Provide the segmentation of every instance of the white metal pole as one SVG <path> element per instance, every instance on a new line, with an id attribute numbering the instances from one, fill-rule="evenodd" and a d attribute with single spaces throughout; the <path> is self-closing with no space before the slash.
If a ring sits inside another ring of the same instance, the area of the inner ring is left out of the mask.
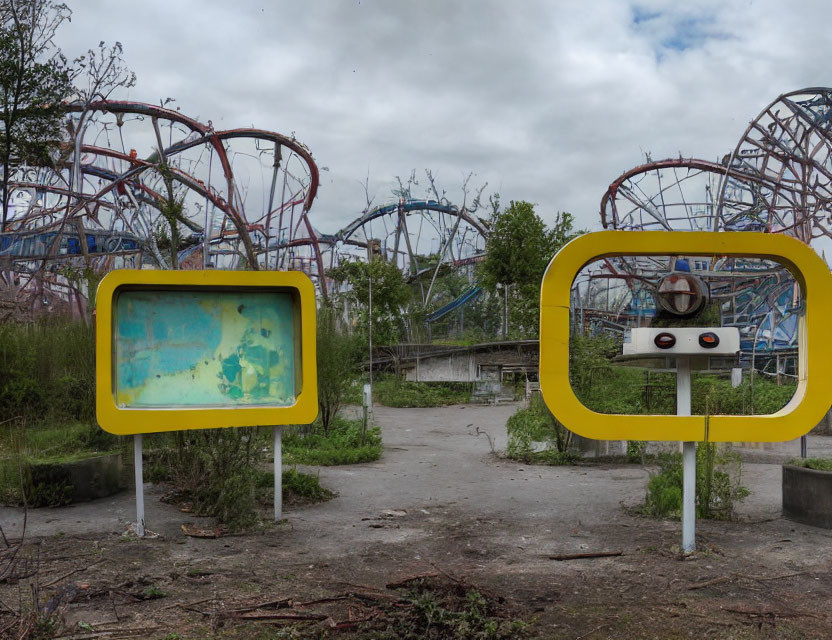
<path id="1" fill-rule="evenodd" d="M 696 514 L 695 509 L 696 487 L 696 442 L 683 442 L 683 488 L 682 523 L 682 546 L 683 552 L 688 553 L 695 551 L 695 522 Z M 677 379 L 677 416 L 691 416 L 691 385 L 690 362 L 689 357 L 677 357 L 676 365 Z"/>
<path id="2" fill-rule="evenodd" d="M 369 341 L 369 383 L 372 390 L 373 379 L 372 342 L 373 319 L 372 312 L 372 275 L 370 270 L 368 282 L 368 307 L 369 325 L 368 329 Z M 372 263 L 369 267 L 372 268 Z"/>
<path id="3" fill-rule="evenodd" d="M 143 482 L 143 443 L 142 434 L 134 434 L 134 466 L 136 499 L 136 512 L 137 516 L 136 527 L 136 532 L 139 537 L 144 537 L 145 533 L 145 518 L 144 505 Z"/>
<path id="4" fill-rule="evenodd" d="M 274 472 L 274 518 L 275 522 L 279 521 L 282 517 L 282 431 L 281 426 L 273 426 Z"/>

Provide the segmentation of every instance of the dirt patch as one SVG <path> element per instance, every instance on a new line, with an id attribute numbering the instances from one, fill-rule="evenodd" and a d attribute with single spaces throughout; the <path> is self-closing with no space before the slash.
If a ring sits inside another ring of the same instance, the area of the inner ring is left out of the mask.
<path id="1" fill-rule="evenodd" d="M 74 507 L 30 512 L 27 539 L 0 587 L 0 638 L 18 638 L 19 622 L 11 612 L 30 610 L 34 592 L 41 611 L 51 611 L 63 635 L 116 638 L 256 638 L 289 637 L 465 637 L 465 624 L 479 623 L 493 637 L 510 629 L 509 637 L 578 638 L 832 638 L 828 607 L 832 592 L 829 551 L 832 533 L 779 518 L 779 465 L 746 464 L 743 479 L 752 491 L 739 522 L 698 522 L 698 553 L 688 558 L 679 555 L 680 525 L 634 515 L 631 508 L 643 499 L 647 473 L 637 465 L 534 467 L 496 458 L 476 430 L 487 430 L 500 447 L 501 429 L 512 407 L 456 407 L 437 409 L 378 409 L 387 449 L 380 462 L 321 470 L 321 482 L 340 494 L 329 502 L 286 510 L 287 521 L 248 535 L 201 539 L 182 535 L 181 524 L 211 528 L 211 520 L 195 518 L 157 500 L 162 492 L 148 486 L 148 528 L 162 535 L 142 541 L 122 534 L 131 516 L 132 496 Z M 8 536 L 20 535 L 21 512 L 5 508 L 0 520 Z M 551 556 L 620 551 L 620 556 L 556 561 Z"/>

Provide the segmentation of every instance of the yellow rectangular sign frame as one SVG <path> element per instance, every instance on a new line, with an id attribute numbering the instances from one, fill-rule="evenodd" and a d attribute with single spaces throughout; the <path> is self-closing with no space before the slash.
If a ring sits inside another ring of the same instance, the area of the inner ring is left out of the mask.
<path id="1" fill-rule="evenodd" d="M 583 436 L 595 439 L 624 439 L 658 441 L 785 441 L 804 435 L 819 422 L 830 407 L 829 382 L 832 378 L 832 338 L 829 330 L 832 311 L 832 276 L 825 262 L 808 246 L 789 236 L 751 232 L 664 232 L 604 231 L 580 236 L 563 247 L 551 261 L 543 278 L 541 290 L 540 341 L 540 385 L 545 402 L 556 417 L 569 429 Z M 749 416 L 731 415 L 695 416 L 600 414 L 589 409 L 575 396 L 569 378 L 570 290 L 577 273 L 588 263 L 605 257 L 639 255 L 733 255 L 774 260 L 790 270 L 801 287 L 804 310 L 799 322 L 798 387 L 787 405 L 774 414 Z"/>
<path id="2" fill-rule="evenodd" d="M 97 420 L 102 428 L 114 434 L 124 435 L 193 429 L 312 423 L 318 412 L 316 356 L 316 305 L 314 287 L 310 279 L 302 272 L 115 270 L 106 275 L 99 284 L 96 296 L 96 404 Z M 144 408 L 119 407 L 115 401 L 114 376 L 114 311 L 119 292 L 136 289 L 165 291 L 282 290 L 292 294 L 295 304 L 295 335 L 300 337 L 295 346 L 296 386 L 295 403 L 290 406 L 256 405 L 252 406 Z"/>

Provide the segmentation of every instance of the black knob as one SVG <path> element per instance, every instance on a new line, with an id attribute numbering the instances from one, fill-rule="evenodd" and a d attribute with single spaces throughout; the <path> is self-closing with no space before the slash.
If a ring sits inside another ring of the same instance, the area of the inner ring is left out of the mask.
<path id="1" fill-rule="evenodd" d="M 674 346 L 676 342 L 676 337 L 672 334 L 667 332 L 663 332 L 656 335 L 654 339 L 654 343 L 658 348 L 663 349 L 668 349 Z"/>
<path id="2" fill-rule="evenodd" d="M 717 334 L 713 332 L 706 332 L 699 335 L 698 341 L 700 346 L 707 349 L 711 349 L 716 347 L 719 343 L 719 338 Z"/>

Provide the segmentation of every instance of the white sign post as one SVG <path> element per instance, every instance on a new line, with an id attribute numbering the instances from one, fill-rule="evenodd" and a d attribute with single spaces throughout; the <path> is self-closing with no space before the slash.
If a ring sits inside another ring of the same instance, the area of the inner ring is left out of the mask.
<path id="1" fill-rule="evenodd" d="M 144 495 L 143 490 L 143 438 L 142 434 L 134 434 L 134 471 L 136 498 L 136 512 L 137 516 L 136 527 L 136 532 L 138 537 L 144 537 L 145 533 Z"/>
<path id="2" fill-rule="evenodd" d="M 682 548 L 685 553 L 695 552 L 695 530 L 696 512 L 695 508 L 696 494 L 696 442 L 684 442 L 682 446 L 683 450 L 683 488 L 682 523 Z M 676 358 L 676 376 L 677 416 L 691 416 L 691 372 L 689 356 L 681 356 Z"/>
<path id="3" fill-rule="evenodd" d="M 739 330 L 735 328 L 715 328 L 684 327 L 680 328 L 632 328 L 623 345 L 623 355 L 638 357 L 674 357 L 676 362 L 676 388 L 677 416 L 691 416 L 691 380 L 692 358 L 696 359 L 693 364 L 707 362 L 709 356 L 735 355 L 739 350 Z M 683 471 L 682 530 L 682 548 L 685 553 L 695 552 L 696 488 L 696 442 L 682 442 Z"/>
<path id="4" fill-rule="evenodd" d="M 281 426 L 273 426 L 273 438 L 274 460 L 273 468 L 274 472 L 274 521 L 277 522 L 282 518 L 282 430 Z"/>

